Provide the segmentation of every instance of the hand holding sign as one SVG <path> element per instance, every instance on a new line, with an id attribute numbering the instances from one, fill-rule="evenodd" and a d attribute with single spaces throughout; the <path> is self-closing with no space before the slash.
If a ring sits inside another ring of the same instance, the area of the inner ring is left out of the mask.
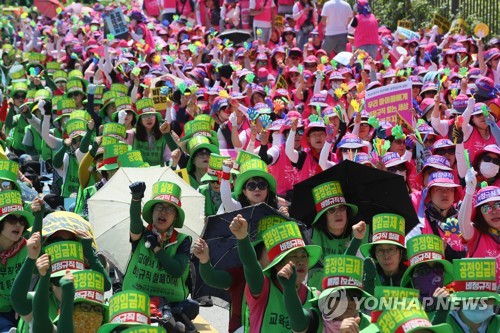
<path id="1" fill-rule="evenodd" d="M 474 34 L 480 39 L 485 38 L 489 33 L 489 28 L 486 24 L 482 23 L 478 23 L 474 28 Z"/>

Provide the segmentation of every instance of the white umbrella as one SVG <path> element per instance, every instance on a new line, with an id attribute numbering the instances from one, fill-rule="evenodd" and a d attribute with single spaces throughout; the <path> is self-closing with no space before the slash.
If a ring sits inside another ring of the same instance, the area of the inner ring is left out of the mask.
<path id="1" fill-rule="evenodd" d="M 338 53 L 333 59 L 337 62 L 345 66 L 349 65 L 351 59 L 353 55 L 353 53 L 345 51 Z"/>
<path id="2" fill-rule="evenodd" d="M 138 181 L 144 181 L 146 185 L 145 196 L 142 201 L 142 205 L 150 199 L 153 184 L 159 181 L 167 181 L 174 182 L 180 186 L 182 190 L 181 204 L 185 212 L 184 226 L 180 231 L 197 238 L 201 234 L 204 224 L 204 196 L 194 189 L 168 167 L 150 167 L 148 168 L 120 168 L 112 178 L 93 196 L 88 200 L 89 220 L 94 228 L 94 235 L 100 250 L 106 253 L 113 262 L 117 263 L 120 270 L 124 273 L 131 251 L 131 245 L 129 241 L 129 210 L 131 198 L 129 184 Z"/>

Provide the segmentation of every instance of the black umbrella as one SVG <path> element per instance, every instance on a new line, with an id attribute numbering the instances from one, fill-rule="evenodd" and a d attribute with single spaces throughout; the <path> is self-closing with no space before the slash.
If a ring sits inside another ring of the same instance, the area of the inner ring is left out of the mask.
<path id="1" fill-rule="evenodd" d="M 246 219 L 249 225 L 249 234 L 252 241 L 256 239 L 258 234 L 258 223 L 262 218 L 272 215 L 282 217 L 287 220 L 294 220 L 282 214 L 265 203 L 243 208 L 232 212 L 219 215 L 209 216 L 201 235 L 208 245 L 210 254 L 210 259 L 213 267 L 222 270 L 226 270 L 242 266 L 237 251 L 237 241 L 228 226 L 239 213 Z M 198 260 L 195 256 L 192 260 L 196 269 L 196 273 L 195 284 L 193 292 L 193 298 L 197 298 L 208 295 L 221 298 L 229 302 L 230 300 L 229 294 L 223 290 L 213 288 L 206 285 L 198 274 Z M 302 223 L 296 221 L 302 230 L 306 229 Z"/>
<path id="2" fill-rule="evenodd" d="M 290 216 L 311 226 L 316 214 L 315 203 L 311 192 L 314 187 L 329 181 L 340 181 L 346 201 L 359 207 L 357 219 L 370 223 L 374 215 L 381 213 L 391 213 L 398 214 L 404 217 L 406 221 L 406 234 L 419 222 L 409 196 L 404 178 L 398 175 L 383 171 L 347 160 L 340 163 L 294 186 L 294 196 L 290 209 Z"/>
<path id="3" fill-rule="evenodd" d="M 239 44 L 244 42 L 247 41 L 252 38 L 251 32 L 247 31 L 248 30 L 232 29 L 228 29 L 230 30 L 226 30 L 218 35 L 217 37 L 221 39 L 221 40 L 228 39 L 234 43 L 235 44 Z"/>

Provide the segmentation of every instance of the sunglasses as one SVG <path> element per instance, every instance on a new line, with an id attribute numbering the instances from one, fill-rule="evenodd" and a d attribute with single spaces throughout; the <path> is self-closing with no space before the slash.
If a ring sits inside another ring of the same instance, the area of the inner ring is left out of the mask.
<path id="1" fill-rule="evenodd" d="M 500 158 L 494 158 L 490 157 L 492 156 L 486 155 L 482 157 L 482 161 L 487 162 L 491 162 L 498 166 L 500 166 Z"/>
<path id="2" fill-rule="evenodd" d="M 68 96 L 68 98 L 72 98 L 82 93 L 78 92 L 72 92 L 74 93 L 69 93 Z"/>
<path id="3" fill-rule="evenodd" d="M 257 65 L 266 65 L 269 63 L 266 61 L 257 61 Z"/>
<path id="4" fill-rule="evenodd" d="M 482 206 L 481 207 L 481 212 L 486 215 L 492 214 L 495 211 L 499 211 L 500 209 L 500 202 L 495 202 L 494 204 L 490 205 L 486 204 Z"/>
<path id="5" fill-rule="evenodd" d="M 2 181 L 0 184 L 1 190 L 10 190 L 11 188 L 12 183 L 9 181 Z"/>
<path id="6" fill-rule="evenodd" d="M 340 206 L 333 207 L 328 209 L 327 212 L 328 214 L 332 214 L 332 215 L 336 213 L 337 212 L 343 212 L 347 210 L 347 206 L 343 205 L 338 205 Z"/>
<path id="7" fill-rule="evenodd" d="M 23 99 L 23 101 L 26 97 L 26 95 L 19 95 L 17 94 L 12 98 L 17 99 Z"/>
<path id="8" fill-rule="evenodd" d="M 79 137 L 75 138 L 74 137 L 71 141 L 71 142 L 73 145 L 77 144 L 81 142 L 81 138 Z"/>
<path id="9" fill-rule="evenodd" d="M 298 77 L 299 75 L 299 73 L 290 73 L 289 76 L 292 77 Z"/>
<path id="10" fill-rule="evenodd" d="M 246 185 L 246 189 L 249 191 L 253 191 L 257 189 L 257 188 L 260 190 L 266 190 L 268 187 L 268 183 L 264 181 L 260 181 L 258 182 L 248 182 Z"/>
<path id="11" fill-rule="evenodd" d="M 26 218 L 19 216 L 9 215 L 11 216 L 6 217 L 5 220 L 8 224 L 12 225 L 16 225 L 18 223 L 23 227 L 27 226 L 27 222 Z"/>
<path id="12" fill-rule="evenodd" d="M 304 130 L 302 129 L 298 129 L 296 133 L 298 135 L 303 135 L 304 134 Z"/>
<path id="13" fill-rule="evenodd" d="M 450 155 L 454 155 L 455 153 L 455 148 L 449 148 L 447 149 L 437 149 L 435 152 L 436 156 L 437 155 L 443 156 L 447 154 Z"/>

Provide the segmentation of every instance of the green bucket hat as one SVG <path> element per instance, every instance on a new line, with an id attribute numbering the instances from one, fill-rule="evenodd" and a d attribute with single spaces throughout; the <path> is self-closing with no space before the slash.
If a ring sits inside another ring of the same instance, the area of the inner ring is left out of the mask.
<path id="1" fill-rule="evenodd" d="M 49 90 L 45 89 L 40 89 L 36 91 L 34 98 L 34 100 L 30 107 L 31 108 L 31 112 L 33 112 L 38 109 L 38 101 L 41 100 L 51 100 L 52 96 L 52 94 Z"/>
<path id="2" fill-rule="evenodd" d="M 46 63 L 46 70 L 47 74 L 52 75 L 57 71 L 61 70 L 61 63 L 59 62 L 52 61 Z"/>
<path id="3" fill-rule="evenodd" d="M 117 92 L 119 96 L 128 96 L 128 92 L 129 88 L 126 85 L 118 83 L 113 83 L 110 88 L 110 92 L 111 91 Z"/>
<path id="4" fill-rule="evenodd" d="M 114 144 L 111 144 L 104 146 L 104 154 L 102 162 L 99 163 L 97 167 L 98 171 L 105 171 L 114 170 L 119 167 L 117 161 L 119 156 L 129 151 L 129 146 L 125 143 L 118 143 Z"/>
<path id="5" fill-rule="evenodd" d="M 102 105 L 103 103 L 104 85 L 99 84 L 99 85 L 96 86 L 96 89 L 94 93 L 94 104 L 97 105 Z"/>
<path id="6" fill-rule="evenodd" d="M 26 71 L 23 65 L 14 65 L 10 68 L 9 73 L 8 73 L 12 81 L 11 82 L 13 83 L 24 82 L 25 84 L 26 80 Z"/>
<path id="7" fill-rule="evenodd" d="M 195 119 L 190 121 L 185 124 L 184 129 L 184 135 L 180 142 L 189 141 L 192 137 L 200 135 L 209 138 L 213 145 L 219 146 L 218 145 L 217 133 L 211 129 L 211 124 L 207 121 Z"/>
<path id="8" fill-rule="evenodd" d="M 322 251 L 321 247 L 316 245 L 306 245 L 302 237 L 301 232 L 297 223 L 291 221 L 287 221 L 276 225 L 271 226 L 262 232 L 262 238 L 268 254 L 270 263 L 263 271 L 267 271 L 281 261 L 286 255 L 295 250 L 302 248 L 307 251 L 309 259 L 309 268 L 313 267 L 321 257 Z"/>
<path id="9" fill-rule="evenodd" d="M 149 164 L 143 161 L 142 153 L 138 150 L 131 150 L 119 156 L 117 162 L 119 167 L 132 167 L 134 168 L 149 167 Z"/>
<path id="10" fill-rule="evenodd" d="M 344 205 L 350 208 L 352 212 L 352 215 L 356 215 L 358 210 L 358 206 L 347 203 L 343 194 L 340 182 L 336 181 L 330 181 L 314 187 L 312 191 L 315 203 L 317 213 L 315 219 L 313 220 L 313 224 L 317 222 L 320 217 L 329 209 L 340 205 Z"/>
<path id="11" fill-rule="evenodd" d="M 445 259 L 444 252 L 443 239 L 435 235 L 427 234 L 415 236 L 407 240 L 406 249 L 407 247 L 407 255 L 410 265 L 403 275 L 401 282 L 401 286 L 405 287 L 409 285 L 411 280 L 410 278 L 414 268 L 418 265 L 425 263 L 441 263 L 444 267 L 445 274 L 444 275 L 444 285 L 450 284 L 453 280 L 453 267 L 451 263 Z"/>
<path id="12" fill-rule="evenodd" d="M 34 52 L 29 52 L 25 55 L 28 62 L 26 66 L 25 65 L 26 71 L 30 72 L 30 68 L 37 66 L 39 66 L 43 69 L 45 69 L 44 64 L 46 60 L 46 55 L 40 53 Z"/>
<path id="13" fill-rule="evenodd" d="M 28 91 L 28 85 L 24 82 L 16 82 L 12 84 L 11 92 L 11 96 L 13 96 L 17 94 L 18 93 L 22 93 L 26 95 L 27 95 Z"/>
<path id="14" fill-rule="evenodd" d="M 186 168 L 189 173 L 192 170 L 194 157 L 197 151 L 201 149 L 208 149 L 212 153 L 219 154 L 219 148 L 211 143 L 209 139 L 203 136 L 196 136 L 189 140 L 187 146 L 187 151 L 189 155 L 189 159 Z"/>
<path id="15" fill-rule="evenodd" d="M 86 111 L 82 110 L 74 110 L 70 115 L 70 120 L 74 119 L 78 119 L 83 120 L 87 122 L 91 120 L 92 118 L 90 114 Z"/>
<path id="16" fill-rule="evenodd" d="M 475 298 L 479 298 L 494 299 L 496 305 L 500 304 L 500 296 L 497 292 L 496 277 L 496 258 L 465 258 L 463 259 L 457 259 L 453 260 L 453 265 L 455 281 L 454 280 L 453 288 L 455 292 L 451 295 L 452 299 L 458 299 L 456 300 Z"/>
<path id="17" fill-rule="evenodd" d="M 54 83 L 61 81 L 67 82 L 68 80 L 68 75 L 65 71 L 61 70 L 56 70 L 52 75 L 52 79 Z"/>
<path id="18" fill-rule="evenodd" d="M 276 193 L 276 181 L 274 177 L 268 172 L 268 168 L 266 163 L 259 159 L 252 159 L 243 163 L 240 168 L 240 172 L 235 181 L 234 194 L 236 198 L 242 193 L 243 187 L 248 180 L 255 177 L 260 177 L 266 180 L 272 193 Z"/>
<path id="19" fill-rule="evenodd" d="M 246 162 L 253 159 L 260 159 L 260 156 L 256 155 L 257 154 L 250 153 L 244 150 L 239 150 L 235 159 L 232 170 L 233 169 L 238 175 L 241 165 Z"/>
<path id="20" fill-rule="evenodd" d="M 217 174 L 223 170 L 223 161 L 227 159 L 227 157 L 223 156 L 213 153 L 211 153 L 209 163 L 208 169 L 205 175 L 201 178 L 201 182 L 217 181 L 219 179 L 218 178 Z"/>
<path id="21" fill-rule="evenodd" d="M 149 98 L 143 98 L 139 100 L 138 100 L 136 104 L 137 112 L 136 116 L 137 114 L 140 118 L 143 115 L 151 114 L 155 114 L 158 122 L 162 122 L 162 117 L 160 113 L 156 111 L 154 107 L 154 103 L 153 99 Z"/>
<path id="22" fill-rule="evenodd" d="M 125 290 L 112 295 L 109 301 L 109 323 L 104 324 L 99 328 L 98 333 L 110 333 L 116 328 L 122 326 L 138 327 L 140 325 L 149 325 L 150 317 L 150 299 L 148 295 L 142 292 L 134 290 Z"/>
<path id="23" fill-rule="evenodd" d="M 74 79 L 68 81 L 66 87 L 66 95 L 64 95 L 68 98 L 72 98 L 68 96 L 73 93 L 78 92 L 84 95 L 85 97 L 85 89 L 81 81 L 76 79 Z"/>
<path id="24" fill-rule="evenodd" d="M 143 218 L 146 222 L 150 224 L 153 222 L 152 219 L 153 208 L 155 204 L 160 203 L 168 203 L 173 205 L 177 210 L 177 217 L 174 223 L 174 228 L 182 228 L 184 223 L 185 215 L 184 211 L 181 207 L 181 195 L 182 191 L 180 187 L 176 184 L 171 182 L 165 181 L 161 181 L 154 184 L 152 188 L 152 192 L 151 199 L 145 203 L 142 213 Z"/>
<path id="25" fill-rule="evenodd" d="M 194 120 L 201 121 L 205 121 L 209 123 L 210 125 L 210 129 L 212 129 L 213 130 L 215 126 L 215 119 L 209 115 L 207 114 L 198 114 L 194 119 Z"/>
<path id="26" fill-rule="evenodd" d="M 21 196 L 21 192 L 16 190 L 9 190 L 0 192 L 0 221 L 10 215 L 16 215 L 24 217 L 27 221 L 29 225 L 25 229 L 32 226 L 34 221 L 34 217 L 31 213 L 24 210 L 24 208 Z"/>
<path id="27" fill-rule="evenodd" d="M 87 130 L 87 122 L 81 119 L 69 119 L 65 125 L 65 130 L 70 138 L 73 138 L 77 136 L 84 136 Z"/>
<path id="28" fill-rule="evenodd" d="M 90 270 L 84 270 L 73 273 L 74 279 L 75 295 L 74 299 L 74 303 L 85 302 L 106 307 L 105 303 L 104 292 L 104 277 L 102 273 L 96 271 Z"/>
<path id="29" fill-rule="evenodd" d="M 68 73 L 68 82 L 72 80 L 80 81 L 84 89 L 85 92 L 86 90 L 88 85 L 88 81 L 84 79 L 84 75 L 83 74 L 80 70 L 76 69 L 74 69 Z"/>
<path id="30" fill-rule="evenodd" d="M 108 145 L 114 144 L 121 143 L 121 141 L 114 137 L 108 136 L 102 136 L 102 140 L 101 145 L 98 149 L 104 149 L 102 148 Z M 104 151 L 102 150 L 102 154 Z"/>
<path id="31" fill-rule="evenodd" d="M 79 271 L 85 269 L 84 262 L 85 260 L 83 252 L 83 247 L 81 243 L 76 241 L 62 241 L 60 242 L 53 243 L 44 247 L 44 252 L 50 256 L 52 269 L 51 277 L 61 277 L 65 275 L 68 268 L 71 271 Z"/>
<path id="32" fill-rule="evenodd" d="M 113 137 L 120 141 L 125 141 L 126 135 L 126 129 L 125 125 L 113 122 L 111 122 L 103 125 L 103 137 Z"/>
<path id="33" fill-rule="evenodd" d="M 36 94 L 36 91 L 34 90 L 28 90 L 25 101 L 25 104 L 29 104 L 33 103 L 35 94 Z"/>
<path id="34" fill-rule="evenodd" d="M 421 306 L 416 306 L 408 309 L 397 309 L 385 311 L 382 312 L 379 317 L 376 324 L 379 328 L 381 333 L 410 333 L 420 331 L 424 329 L 437 333 L 453 333 L 452 327 L 448 324 L 433 325 L 429 319 L 426 313 Z"/>
<path id="35" fill-rule="evenodd" d="M 138 325 L 138 326 L 126 329 L 126 330 L 120 332 L 123 333 L 166 333 L 165 329 L 161 327 L 156 327 L 148 325 Z"/>
<path id="36" fill-rule="evenodd" d="M 107 116 L 106 115 L 106 110 L 109 105 L 115 103 L 115 99 L 121 96 L 120 95 L 118 92 L 114 91 L 106 91 L 108 92 L 104 92 L 102 99 L 103 101 L 103 105 L 100 111 L 100 113 L 101 117 Z"/>
<path id="37" fill-rule="evenodd" d="M 62 97 L 57 103 L 57 116 L 54 121 L 58 121 L 63 117 L 67 116 L 69 117 L 72 112 L 76 110 L 76 104 L 74 100 L 69 98 L 66 98 Z"/>
<path id="38" fill-rule="evenodd" d="M 18 183 L 17 183 L 19 167 L 18 163 L 14 161 L 10 160 L 6 159 L 8 160 L 0 160 L 0 180 L 4 180 L 9 181 L 14 183 L 18 191 L 21 191 L 21 189 Z"/>
<path id="39" fill-rule="evenodd" d="M 130 97 L 128 96 L 121 96 L 116 98 L 115 97 L 114 103 L 115 101 L 116 110 L 112 115 L 111 119 L 113 120 L 111 121 L 117 122 L 118 120 L 118 113 L 121 111 L 132 111 L 135 115 L 137 117 L 136 113 L 134 109 L 134 106 Z"/>
<path id="40" fill-rule="evenodd" d="M 258 221 L 257 226 L 257 234 L 250 234 L 250 238 L 252 242 L 252 246 L 255 248 L 259 243 L 263 242 L 263 240 L 262 236 L 263 232 L 270 228 L 272 226 L 287 222 L 287 221 L 289 221 L 282 216 L 274 215 L 270 215 L 262 218 Z"/>
<path id="41" fill-rule="evenodd" d="M 370 257 L 370 250 L 374 245 L 383 244 L 395 245 L 405 249 L 405 220 L 402 216 L 395 214 L 384 213 L 380 214 L 374 215 L 372 221 L 372 243 L 364 244 L 359 248 L 364 257 Z"/>

